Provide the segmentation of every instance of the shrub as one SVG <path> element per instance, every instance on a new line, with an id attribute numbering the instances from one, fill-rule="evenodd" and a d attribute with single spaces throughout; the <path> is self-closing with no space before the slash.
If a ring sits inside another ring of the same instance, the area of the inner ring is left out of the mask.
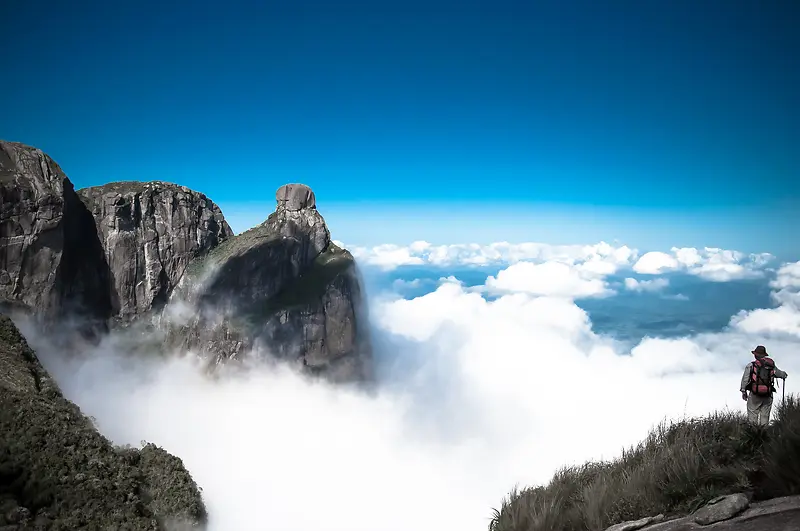
<path id="1" fill-rule="evenodd" d="M 499 510 L 494 509 L 489 531 L 526 531 L 602 529 L 616 523 L 662 513 L 669 516 L 691 512 L 716 496 L 738 492 L 749 492 L 759 499 L 800 493 L 800 399 L 791 396 L 776 408 L 774 421 L 767 429 L 749 423 L 743 415 L 736 413 L 718 413 L 702 418 L 660 424 L 641 443 L 624 451 L 619 459 L 607 462 L 593 462 L 577 467 L 563 468 L 556 473 L 548 485 L 512 491 Z"/>

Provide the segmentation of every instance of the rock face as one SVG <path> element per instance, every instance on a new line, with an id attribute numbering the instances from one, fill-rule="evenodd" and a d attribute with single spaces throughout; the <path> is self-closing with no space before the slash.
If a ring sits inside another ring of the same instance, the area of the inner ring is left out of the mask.
<path id="1" fill-rule="evenodd" d="M 179 459 L 151 444 L 140 450 L 113 447 L 94 427 L 75 404 L 64 398 L 12 321 L 6 315 L 0 315 L 0 529 L 30 530 L 39 529 L 99 529 L 166 530 L 171 523 L 195 527 L 204 525 L 206 513 L 199 490 Z"/>
<path id="2" fill-rule="evenodd" d="M 98 235 L 110 270 L 112 281 L 110 297 L 113 315 L 128 320 L 166 302 L 169 295 L 182 276 L 189 262 L 196 257 L 204 254 L 233 234 L 217 205 L 204 195 L 174 184 L 159 182 L 119 182 L 77 191 L 96 220 Z"/>
<path id="3" fill-rule="evenodd" d="M 261 225 L 226 241 L 209 253 L 205 259 L 195 261 L 176 290 L 165 313 L 170 319 L 172 344 L 201 351 L 217 360 L 236 357 L 244 349 L 260 346 L 279 358 L 295 361 L 312 372 L 323 373 L 335 382 L 369 379 L 371 354 L 367 333 L 360 324 L 366 322 L 364 303 L 354 259 L 350 253 L 334 244 L 323 218 L 316 209 L 314 193 L 307 187 L 298 183 L 280 187 L 276 194 L 277 208 Z"/>
<path id="4" fill-rule="evenodd" d="M 797 531 L 800 527 L 800 496 L 783 497 L 751 504 L 743 493 L 718 498 L 689 516 L 666 521 L 659 523 L 650 522 L 643 527 L 635 527 L 644 531 L 695 531 L 705 529 L 712 529 L 716 531 Z M 616 529 L 626 524 L 618 524 L 608 529 Z"/>
<path id="5" fill-rule="evenodd" d="M 336 381 L 364 380 L 371 374 L 371 357 L 361 285 L 352 254 L 332 244 L 330 232 L 316 206 L 315 193 L 303 184 L 287 184 L 276 190 L 277 209 L 261 224 L 235 238 L 219 208 L 204 195 L 181 186 L 160 182 L 120 182 L 76 191 L 57 164 L 40 150 L 17 143 L 0 142 L 0 307 L 8 303 L 20 304 L 47 318 L 80 315 L 105 328 L 112 318 L 126 323 L 144 317 L 155 319 L 167 333 L 167 346 L 191 348 L 220 361 L 238 357 L 243 350 L 253 348 L 292 361 L 314 373 L 322 374 Z"/>
<path id="6" fill-rule="evenodd" d="M 109 313 L 111 305 L 107 285 L 110 277 L 101 246 L 95 235 L 93 218 L 75 192 L 71 183 L 54 161 L 40 150 L 21 144 L 0 141 L 0 299 L 16 302 L 50 318 L 76 312 L 95 320 L 102 321 Z"/>

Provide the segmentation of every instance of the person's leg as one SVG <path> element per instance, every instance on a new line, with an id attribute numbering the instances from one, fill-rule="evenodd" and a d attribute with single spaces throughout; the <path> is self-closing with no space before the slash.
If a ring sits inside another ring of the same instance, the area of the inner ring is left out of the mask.
<path id="1" fill-rule="evenodd" d="M 757 397 L 751 393 L 748 397 L 748 399 L 746 403 L 747 407 L 747 411 L 748 421 L 754 423 L 758 423 L 759 419 L 759 413 L 758 408 Z"/>
<path id="2" fill-rule="evenodd" d="M 760 425 L 766 426 L 769 424 L 772 406 L 773 401 L 772 396 L 765 398 L 760 408 Z"/>

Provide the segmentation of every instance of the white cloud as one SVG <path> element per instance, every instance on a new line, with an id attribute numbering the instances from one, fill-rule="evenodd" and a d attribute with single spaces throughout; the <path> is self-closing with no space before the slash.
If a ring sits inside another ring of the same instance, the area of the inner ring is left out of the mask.
<path id="1" fill-rule="evenodd" d="M 634 271 L 641 274 L 660 274 L 666 271 L 677 269 L 679 262 L 672 256 L 667 253 L 652 251 L 643 255 L 633 266 Z"/>
<path id="2" fill-rule="evenodd" d="M 632 278 L 625 278 L 624 281 L 625 288 L 630 291 L 649 292 L 654 292 L 659 291 L 665 288 L 669 285 L 669 280 L 665 278 L 661 278 L 650 280 L 639 280 Z"/>
<path id="3" fill-rule="evenodd" d="M 571 265 L 584 264 L 585 269 L 612 274 L 621 267 L 629 267 L 636 256 L 636 251 L 625 246 L 615 247 L 603 242 L 593 245 L 554 245 L 539 243 L 527 243 L 513 244 L 506 242 L 493 243 L 488 245 L 473 244 L 433 245 L 427 242 L 417 241 L 406 247 L 395 245 L 383 245 L 370 248 L 354 246 L 348 247 L 360 263 L 390 269 L 407 265 L 411 257 L 418 260 L 414 264 L 424 264 L 444 267 L 458 265 L 483 265 L 512 264 L 523 261 L 539 263 L 555 261 Z"/>
<path id="4" fill-rule="evenodd" d="M 597 277 L 603 276 L 604 270 L 597 268 L 593 269 L 589 268 L 572 267 L 560 262 L 547 262 L 540 264 L 536 264 L 528 262 L 521 262 L 512 265 L 498 273 L 497 277 L 489 276 L 486 281 L 487 289 L 495 293 L 526 293 L 536 295 L 558 296 L 576 298 L 607 295 L 613 293 L 602 279 Z"/>
<path id="5" fill-rule="evenodd" d="M 763 275 L 763 269 L 774 257 L 768 253 L 752 254 L 745 254 L 737 251 L 706 247 L 701 250 L 694 248 L 679 248 L 673 247 L 670 253 L 655 251 L 647 252 L 634 264 L 633 269 L 636 273 L 655 275 L 676 271 L 681 271 L 698 276 L 711 281 L 724 282 L 739 279 L 759 277 Z"/>
<path id="6" fill-rule="evenodd" d="M 516 243 L 500 242 L 487 245 L 475 244 L 434 245 L 423 241 L 417 241 L 408 246 L 392 245 L 382 245 L 370 248 L 362 247 L 349 247 L 361 265 L 373 266 L 388 270 L 407 265 L 430 265 L 444 267 L 459 265 L 486 266 L 530 262 L 536 264 L 557 262 L 571 266 L 579 266 L 579 270 L 601 277 L 614 274 L 621 270 L 631 270 L 640 274 L 659 275 L 671 272 L 683 272 L 701 277 L 707 280 L 721 282 L 762 276 L 764 268 L 775 258 L 768 253 L 746 254 L 738 251 L 707 247 L 702 249 L 673 247 L 669 252 L 651 251 L 639 256 L 639 251 L 625 246 L 615 247 L 605 242 L 592 245 L 554 245 L 539 243 Z"/>
<path id="7" fill-rule="evenodd" d="M 776 277 L 770 284 L 776 291 L 773 291 L 773 298 L 779 306 L 775 308 L 757 309 L 749 312 L 743 311 L 732 318 L 730 323 L 733 328 L 747 332 L 761 334 L 773 337 L 787 335 L 800 338 L 800 261 L 782 266 L 778 271 Z"/>
<path id="8" fill-rule="evenodd" d="M 125 359 L 125 343 L 116 335 L 94 349 L 81 365 L 65 359 L 58 344 L 47 346 L 43 335 L 27 334 L 68 395 L 98 420 L 104 433 L 119 443 L 149 440 L 180 456 L 203 490 L 212 517 L 210 531 L 240 531 L 268 527 L 288 531 L 383 531 L 484 530 L 492 511 L 514 485 L 545 483 L 560 466 L 619 455 L 623 447 L 638 442 L 661 419 L 703 414 L 722 408 L 744 409 L 738 393 L 739 378 L 755 344 L 766 344 L 782 369 L 795 374 L 800 368 L 797 310 L 788 306 L 736 316 L 729 331 L 672 340 L 648 338 L 629 351 L 619 343 L 594 333 L 587 313 L 569 300 L 577 293 L 598 293 L 608 268 L 599 264 L 629 263 L 634 254 L 602 247 L 548 249 L 544 265 L 518 260 L 486 284 L 514 292 L 489 301 L 451 276 L 440 279 L 437 290 L 409 301 L 396 296 L 370 301 L 381 380 L 377 390 L 368 393 L 311 382 L 282 367 L 257 366 L 247 373 L 226 373 L 213 380 L 206 377 L 190 357 Z M 417 243 L 404 252 L 381 246 L 383 257 L 449 256 L 451 249 Z M 617 414 L 625 417 L 610 431 L 609 419 Z M 698 267 L 690 252 L 679 259 Z"/>
<path id="9" fill-rule="evenodd" d="M 787 264 L 778 269 L 775 279 L 770 284 L 771 287 L 778 289 L 795 289 L 800 290 L 800 262 L 793 263 Z"/>

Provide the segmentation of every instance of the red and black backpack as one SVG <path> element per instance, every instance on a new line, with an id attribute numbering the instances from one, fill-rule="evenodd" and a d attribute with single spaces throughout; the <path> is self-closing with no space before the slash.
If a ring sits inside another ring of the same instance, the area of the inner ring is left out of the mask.
<path id="1" fill-rule="evenodd" d="M 756 358 L 752 363 L 750 375 L 750 383 L 749 388 L 752 393 L 759 396 L 769 396 L 776 390 L 773 386 L 774 382 L 775 364 L 771 358 L 768 357 Z"/>

